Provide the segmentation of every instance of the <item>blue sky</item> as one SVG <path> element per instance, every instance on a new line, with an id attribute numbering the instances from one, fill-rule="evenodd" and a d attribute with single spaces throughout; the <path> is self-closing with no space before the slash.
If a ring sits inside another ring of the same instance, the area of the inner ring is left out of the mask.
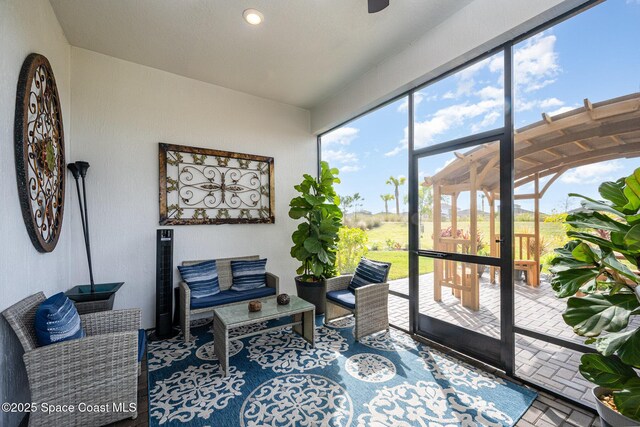
<path id="1" fill-rule="evenodd" d="M 640 0 L 609 0 L 516 45 L 514 53 L 516 128 L 539 121 L 543 112 L 553 115 L 582 106 L 584 97 L 596 102 L 640 91 Z M 401 99 L 348 124 L 322 137 L 322 158 L 340 169 L 342 183 L 337 187 L 340 195 L 351 195 L 357 192 L 364 197 L 363 208 L 376 213 L 385 210 L 380 194 L 393 193 L 393 188 L 385 183 L 389 176 L 407 176 L 407 155 L 406 142 L 407 122 L 406 99 Z M 502 126 L 503 93 L 502 82 L 503 62 L 501 53 L 473 65 L 416 93 L 415 133 L 417 147 L 426 146 Z M 568 192 L 597 195 L 597 186 L 601 181 L 624 176 L 640 165 L 640 158 L 616 160 L 570 170 L 553 184 L 541 202 L 542 212 L 563 211 Z M 420 164 L 420 174 L 432 175 L 452 155 L 443 155 Z M 407 194 L 407 184 L 400 193 Z M 528 208 L 530 204 L 523 202 L 523 207 Z M 577 201 L 573 201 L 571 207 L 577 206 Z M 408 210 L 405 204 L 400 210 Z"/>

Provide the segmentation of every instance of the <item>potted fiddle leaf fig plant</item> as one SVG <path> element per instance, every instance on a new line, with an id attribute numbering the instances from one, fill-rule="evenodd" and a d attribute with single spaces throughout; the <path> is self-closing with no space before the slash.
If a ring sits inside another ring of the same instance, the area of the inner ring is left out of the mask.
<path id="1" fill-rule="evenodd" d="M 640 167 L 631 175 L 614 182 L 605 182 L 600 185 L 599 192 L 604 201 L 595 200 L 576 194 L 569 195 L 582 198 L 583 211 L 566 216 L 566 222 L 573 228 L 566 233 L 572 240 L 562 248 L 554 250 L 558 254 L 552 261 L 550 270 L 553 274 L 551 285 L 559 298 L 567 298 L 567 308 L 563 315 L 564 320 L 578 335 L 586 337 L 586 344 L 594 344 L 598 353 L 584 354 L 581 358 L 580 372 L 589 381 L 596 385 L 593 394 L 603 426 L 639 426 L 640 421 L 640 328 L 637 317 L 640 313 L 640 275 L 638 268 L 640 261 Z"/>
<path id="2" fill-rule="evenodd" d="M 296 285 L 298 296 L 316 305 L 316 314 L 324 314 L 325 300 L 325 286 L 324 279 L 336 276 L 336 254 L 339 237 L 338 233 L 341 226 L 343 214 L 339 207 L 339 198 L 334 189 L 334 184 L 339 183 L 338 169 L 329 167 L 328 163 L 323 161 L 321 165 L 320 175 L 317 179 L 308 174 L 304 175 L 302 182 L 294 187 L 300 194 L 291 200 L 289 214 L 290 218 L 303 220 L 292 235 L 293 246 L 290 252 L 293 257 L 302 263 L 297 270 Z"/>

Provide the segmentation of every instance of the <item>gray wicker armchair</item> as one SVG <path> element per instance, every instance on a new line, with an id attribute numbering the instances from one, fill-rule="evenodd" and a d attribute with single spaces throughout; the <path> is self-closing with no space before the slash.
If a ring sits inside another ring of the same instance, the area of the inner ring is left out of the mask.
<path id="1" fill-rule="evenodd" d="M 42 411 L 32 412 L 29 419 L 29 426 L 68 426 L 75 425 L 98 426 L 124 419 L 137 417 L 138 335 L 141 319 L 140 309 L 133 309 L 101 312 L 81 315 L 81 322 L 87 337 L 38 347 L 34 325 L 36 311 L 41 302 L 45 300 L 45 295 L 41 292 L 28 297 L 5 310 L 3 314 L 15 332 L 24 349 L 24 360 L 29 382 L 32 402 L 42 405 L 75 405 L 76 411 L 46 413 Z M 77 411 L 80 403 L 91 405 L 108 405 L 109 411 Z"/>
<path id="2" fill-rule="evenodd" d="M 387 282 L 388 272 L 384 283 L 369 284 L 355 289 L 355 309 L 329 299 L 325 297 L 326 304 L 325 315 L 325 324 L 333 320 L 353 313 L 355 319 L 355 337 L 357 341 L 363 337 L 371 334 L 389 329 L 388 310 L 388 301 L 389 285 Z M 337 277 L 326 279 L 326 292 L 341 290 L 346 290 L 353 276 L 351 275 L 343 275 Z"/>

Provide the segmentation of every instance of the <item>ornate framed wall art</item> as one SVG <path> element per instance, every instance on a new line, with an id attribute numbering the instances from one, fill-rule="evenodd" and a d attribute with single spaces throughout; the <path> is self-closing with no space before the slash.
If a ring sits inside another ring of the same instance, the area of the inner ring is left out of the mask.
<path id="1" fill-rule="evenodd" d="M 41 252 L 50 252 L 54 250 L 59 238 L 63 221 L 66 174 L 65 152 L 62 114 L 56 82 L 51 66 L 46 57 L 35 53 L 29 55 L 24 62 L 18 79 L 14 128 L 15 156 L 18 191 L 24 221 L 31 240 L 37 250 Z"/>
<path id="2" fill-rule="evenodd" d="M 274 204 L 274 159 L 270 157 L 159 143 L 160 193 L 160 225 L 222 224 L 275 223 Z"/>

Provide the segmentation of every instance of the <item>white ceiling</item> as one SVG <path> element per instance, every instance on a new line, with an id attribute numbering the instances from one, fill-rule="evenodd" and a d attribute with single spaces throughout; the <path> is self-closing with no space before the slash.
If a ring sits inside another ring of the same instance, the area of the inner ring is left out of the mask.
<path id="1" fill-rule="evenodd" d="M 72 45 L 199 80 L 305 108 L 314 107 L 378 63 L 407 47 L 420 36 L 473 0 L 392 0 L 388 8 L 376 14 L 368 14 L 366 0 L 73 0 L 50 0 L 67 38 Z M 256 8 L 265 15 L 264 23 L 254 28 L 243 21 L 242 12 L 248 8 Z"/>

